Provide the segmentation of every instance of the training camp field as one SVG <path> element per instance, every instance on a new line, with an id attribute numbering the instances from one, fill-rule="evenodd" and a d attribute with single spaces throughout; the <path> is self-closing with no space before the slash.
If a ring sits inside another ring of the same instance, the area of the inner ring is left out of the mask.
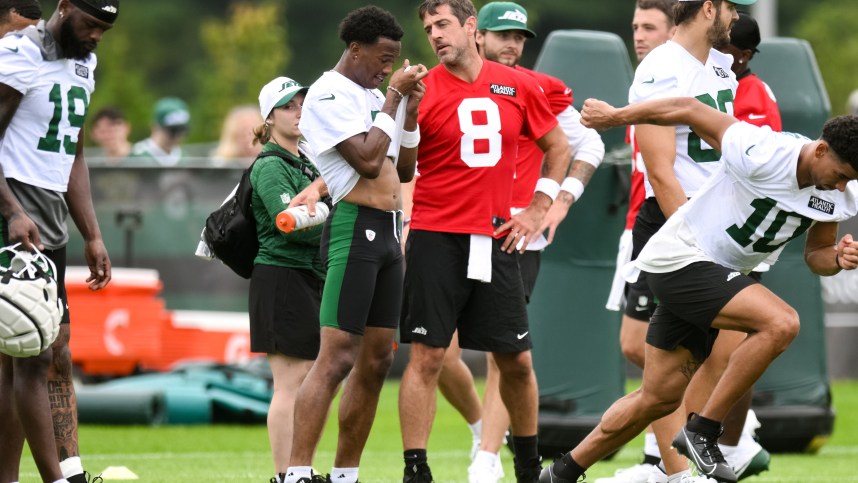
<path id="1" fill-rule="evenodd" d="M 125 466 L 137 475 L 140 482 L 165 483 L 249 482 L 267 483 L 273 474 L 265 426 L 167 426 L 157 427 L 84 425 L 79 429 L 84 466 L 96 474 L 111 466 Z M 858 482 L 858 380 L 833 383 L 833 397 L 837 415 L 834 435 L 817 455 L 774 454 L 770 471 L 743 481 L 758 483 Z M 359 479 L 364 483 L 400 482 L 402 473 L 402 456 L 397 407 L 398 381 L 388 381 L 383 391 L 375 423 L 363 457 Z M 438 411 L 429 445 L 429 461 L 436 482 L 467 482 L 468 453 L 471 445 L 470 433 L 461 417 L 439 396 Z M 615 469 L 637 463 L 641 453 L 642 439 L 638 438 L 621 451 L 613 460 L 600 463 L 590 470 L 587 481 L 612 474 Z M 315 467 L 325 473 L 330 472 L 335 446 L 335 412 L 322 439 Z M 39 478 L 29 453 L 25 450 L 21 472 L 20 483 L 37 482 Z M 506 475 L 503 482 L 514 482 L 511 454 L 504 448 L 503 458 Z"/>

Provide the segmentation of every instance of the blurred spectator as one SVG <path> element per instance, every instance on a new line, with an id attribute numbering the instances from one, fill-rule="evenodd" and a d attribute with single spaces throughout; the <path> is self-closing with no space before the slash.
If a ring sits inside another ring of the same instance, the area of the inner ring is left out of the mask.
<path id="1" fill-rule="evenodd" d="M 211 155 L 213 164 L 217 166 L 223 166 L 248 167 L 261 151 L 261 145 L 253 145 L 254 136 L 253 130 L 264 122 L 258 108 L 252 105 L 242 105 L 234 108 L 229 112 L 224 121 L 219 143 Z"/>
<path id="2" fill-rule="evenodd" d="M 113 107 L 105 107 L 94 113 L 89 133 L 92 140 L 100 148 L 91 152 L 92 158 L 100 158 L 104 164 L 115 165 L 130 155 L 132 147 L 128 139 L 131 130 L 131 126 L 120 109 Z"/>
<path id="3" fill-rule="evenodd" d="M 166 97 L 157 101 L 154 108 L 152 129 L 150 137 L 134 144 L 132 150 L 132 156 L 139 157 L 141 161 L 150 160 L 160 166 L 176 166 L 184 157 L 181 145 L 185 138 L 190 126 L 190 114 L 187 104 L 180 99 L 173 97 Z"/>
<path id="4" fill-rule="evenodd" d="M 42 13 L 39 2 L 35 0 L 0 0 L 0 38 L 10 32 L 20 30 L 26 27 L 36 24 L 40 18 Z"/>

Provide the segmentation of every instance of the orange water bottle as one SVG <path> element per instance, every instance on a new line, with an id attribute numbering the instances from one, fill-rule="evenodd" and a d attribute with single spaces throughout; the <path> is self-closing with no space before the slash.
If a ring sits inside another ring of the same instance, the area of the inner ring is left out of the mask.
<path id="1" fill-rule="evenodd" d="M 306 205 L 300 205 L 281 211 L 276 218 L 276 224 L 279 229 L 285 233 L 289 233 L 323 223 L 326 219 L 329 213 L 329 207 L 324 203 L 317 203 L 315 208 L 316 212 L 315 216 L 312 216 L 308 213 Z"/>

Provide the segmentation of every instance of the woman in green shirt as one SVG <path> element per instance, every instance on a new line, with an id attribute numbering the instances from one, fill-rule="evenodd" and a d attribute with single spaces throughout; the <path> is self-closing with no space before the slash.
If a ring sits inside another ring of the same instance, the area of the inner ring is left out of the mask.
<path id="1" fill-rule="evenodd" d="M 301 133 L 298 127 L 306 88 L 286 77 L 278 77 L 262 88 L 259 98 L 261 113 L 265 122 L 254 130 L 254 143 L 263 144 L 262 153 L 278 153 L 258 158 L 252 168 L 250 178 L 253 189 L 251 205 L 257 228 L 259 246 L 250 283 L 249 303 L 251 351 L 266 353 L 273 374 L 274 390 L 268 416 L 269 439 L 277 475 L 271 481 L 276 483 L 282 480 L 290 461 L 293 426 L 293 410 L 296 393 L 319 352 L 319 311 L 324 279 L 324 271 L 319 252 L 322 224 L 288 233 L 280 232 L 275 223 L 277 214 L 287 208 L 291 199 L 311 183 L 310 176 L 318 176 L 318 170 L 299 146 Z"/>

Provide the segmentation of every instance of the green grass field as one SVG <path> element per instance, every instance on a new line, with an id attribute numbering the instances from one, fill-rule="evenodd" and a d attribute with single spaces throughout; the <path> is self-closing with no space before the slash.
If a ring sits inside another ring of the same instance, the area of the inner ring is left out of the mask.
<path id="1" fill-rule="evenodd" d="M 125 466 L 138 475 L 141 482 L 268 482 L 273 473 L 265 426 L 169 426 L 157 427 L 84 425 L 79 432 L 85 468 L 96 474 L 109 466 Z M 774 455 L 770 471 L 743 481 L 795 483 L 818 482 L 858 482 L 858 381 L 843 381 L 832 384 L 837 415 L 834 435 L 817 455 Z M 402 455 L 396 400 L 399 381 L 390 381 L 385 387 L 375 423 L 362 462 L 360 480 L 366 483 L 401 481 Z M 471 438 L 464 420 L 440 397 L 438 412 L 429 446 L 429 461 L 437 482 L 466 482 Z M 638 438 L 621 451 L 614 459 L 594 466 L 588 473 L 588 481 L 611 475 L 616 468 L 630 466 L 638 461 L 643 441 Z M 314 466 L 322 472 L 330 471 L 336 442 L 335 421 L 327 426 Z M 25 454 L 21 471 L 21 483 L 39 481 L 38 475 L 29 454 Z M 514 482 L 511 454 L 504 449 L 505 482 Z"/>

